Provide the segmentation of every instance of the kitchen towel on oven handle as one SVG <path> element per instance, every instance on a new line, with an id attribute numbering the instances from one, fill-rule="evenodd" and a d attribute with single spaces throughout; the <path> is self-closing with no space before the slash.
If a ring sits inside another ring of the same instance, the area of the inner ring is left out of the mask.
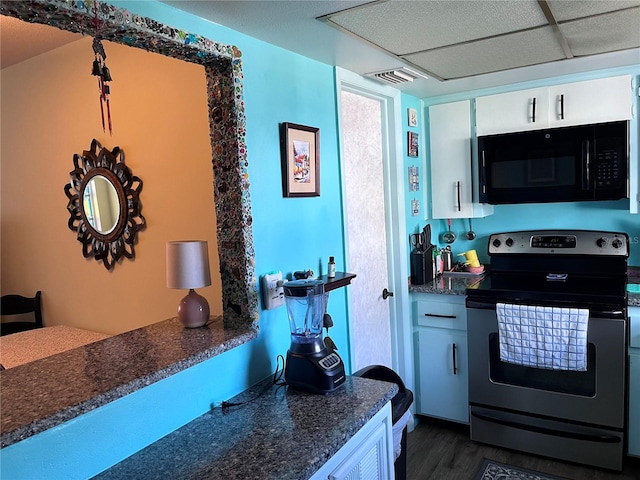
<path id="1" fill-rule="evenodd" d="M 587 334 L 589 313 L 589 309 L 549 307 L 497 303 L 497 310 L 499 337 L 500 359 L 505 362 L 542 369 L 587 371 Z"/>

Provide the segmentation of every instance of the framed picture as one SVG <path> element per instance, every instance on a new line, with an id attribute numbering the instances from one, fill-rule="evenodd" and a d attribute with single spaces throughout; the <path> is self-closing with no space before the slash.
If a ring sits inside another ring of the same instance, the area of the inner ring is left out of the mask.
<path id="1" fill-rule="evenodd" d="M 409 191 L 418 191 L 419 189 L 419 168 L 416 166 L 409 166 L 408 168 L 409 184 Z"/>
<path id="2" fill-rule="evenodd" d="M 408 156 L 411 157 L 418 157 L 418 150 L 419 138 L 418 133 L 412 132 L 408 132 Z"/>
<path id="3" fill-rule="evenodd" d="M 408 108 L 408 126 L 413 127 L 417 127 L 418 122 L 417 117 L 417 110 L 413 108 Z"/>
<path id="4" fill-rule="evenodd" d="M 282 123 L 280 135 L 282 171 L 283 197 L 308 197 L 320 195 L 320 163 L 319 140 L 319 128 L 312 127 L 289 123 Z"/>

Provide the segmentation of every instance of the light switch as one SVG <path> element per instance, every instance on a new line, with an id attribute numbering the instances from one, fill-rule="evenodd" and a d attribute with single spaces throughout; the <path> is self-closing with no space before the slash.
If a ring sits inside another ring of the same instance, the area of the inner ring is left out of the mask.
<path id="1" fill-rule="evenodd" d="M 264 309 L 274 309 L 283 305 L 284 303 L 284 292 L 282 279 L 283 279 L 281 271 L 273 271 L 263 276 L 261 286 Z"/>

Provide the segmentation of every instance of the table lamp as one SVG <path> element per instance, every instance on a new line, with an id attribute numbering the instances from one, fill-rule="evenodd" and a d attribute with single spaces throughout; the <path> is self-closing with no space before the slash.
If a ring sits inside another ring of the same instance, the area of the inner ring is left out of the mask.
<path id="1" fill-rule="evenodd" d="M 210 313 L 209 305 L 206 298 L 196 293 L 194 289 L 211 285 L 208 251 L 208 241 L 171 241 L 166 244 L 166 279 L 168 288 L 177 289 L 189 289 L 189 293 L 181 300 L 178 306 L 178 318 L 183 325 L 188 328 L 194 328 L 202 326 L 208 322 Z"/>

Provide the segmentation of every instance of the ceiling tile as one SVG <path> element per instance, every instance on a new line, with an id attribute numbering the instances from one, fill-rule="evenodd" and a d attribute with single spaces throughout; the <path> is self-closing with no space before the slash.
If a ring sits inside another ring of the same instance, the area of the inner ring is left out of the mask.
<path id="1" fill-rule="evenodd" d="M 606 0 L 602 1 L 586 0 L 574 0 L 570 1 L 564 0 L 547 0 L 556 21 L 560 22 L 568 20 L 586 17 L 623 9 L 627 8 L 640 6 L 640 0 Z"/>
<path id="2" fill-rule="evenodd" d="M 406 60 L 434 75 L 446 80 L 499 71 L 561 60 L 566 58 L 562 49 L 559 45 L 551 27 L 542 27 L 531 31 L 521 32 L 439 49 L 422 53 L 404 56 Z"/>
<path id="3" fill-rule="evenodd" d="M 627 10 L 560 24 L 560 29 L 567 41 L 571 50 L 575 56 L 583 56 L 640 47 L 640 8 Z"/>
<path id="4" fill-rule="evenodd" d="M 548 24 L 536 0 L 497 0 L 467 1 L 433 0 L 431 1 L 390 1 L 368 4 L 361 7 L 331 15 L 330 20 L 337 25 L 360 37 L 397 55 L 412 53 L 465 42 L 524 29 L 532 28 Z"/>

